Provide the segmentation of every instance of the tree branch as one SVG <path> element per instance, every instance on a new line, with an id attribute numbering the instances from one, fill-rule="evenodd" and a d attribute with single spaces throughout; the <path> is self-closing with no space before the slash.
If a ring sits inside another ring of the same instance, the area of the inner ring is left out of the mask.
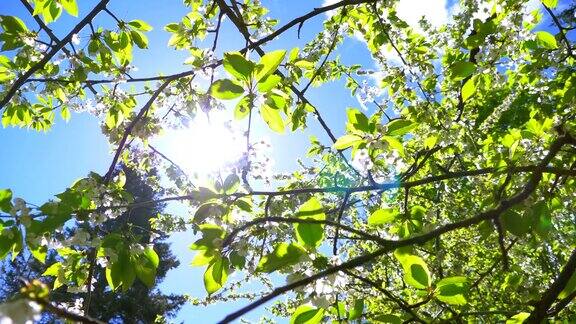
<path id="1" fill-rule="evenodd" d="M 527 320 L 527 323 L 541 323 L 547 316 L 548 310 L 557 298 L 560 293 L 565 287 L 572 276 L 576 271 L 576 249 L 574 249 L 569 259 L 557 278 L 544 293 L 542 297 L 535 305 L 535 309 L 531 313 Z"/>
<path id="2" fill-rule="evenodd" d="M 424 234 L 407 239 L 395 241 L 390 241 L 376 251 L 352 259 L 339 265 L 321 271 L 313 275 L 284 286 L 275 289 L 269 294 L 230 314 L 223 319 L 220 323 L 228 323 L 238 318 L 265 303 L 287 292 L 299 287 L 307 285 L 317 280 L 340 271 L 351 269 L 371 261 L 395 249 L 416 244 L 422 244 L 443 234 L 448 232 L 478 224 L 483 221 L 493 219 L 499 217 L 502 213 L 528 198 L 535 190 L 542 177 L 542 171 L 558 152 L 563 145 L 568 143 L 572 144 L 576 144 L 576 140 L 568 134 L 564 134 L 553 142 L 550 147 L 547 155 L 541 160 L 536 171 L 532 175 L 530 179 L 521 192 L 506 200 L 501 201 L 496 208 L 481 213 L 474 217 L 457 222 L 448 224 Z M 574 267 L 576 267 L 576 249 L 574 259 Z"/>
<path id="3" fill-rule="evenodd" d="M 26 81 L 29 78 L 36 72 L 40 70 L 49 62 L 52 57 L 62 49 L 65 45 L 71 41 L 73 35 L 76 34 L 86 26 L 99 12 L 103 10 L 109 1 L 110 0 L 101 0 L 84 19 L 73 28 L 61 41 L 56 43 L 54 47 L 38 62 L 17 79 L 7 92 L 0 102 L 0 111 L 9 102 L 19 89 Z"/>

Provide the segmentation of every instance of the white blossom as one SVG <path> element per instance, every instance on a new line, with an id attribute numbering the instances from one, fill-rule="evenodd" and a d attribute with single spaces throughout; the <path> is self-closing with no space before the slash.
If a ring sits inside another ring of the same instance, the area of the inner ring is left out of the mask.
<path id="1" fill-rule="evenodd" d="M 41 310 L 41 306 L 36 302 L 25 299 L 18 299 L 0 305 L 0 324 L 31 324 L 40 319 Z"/>
<path id="2" fill-rule="evenodd" d="M 71 40 L 71 42 L 75 45 L 79 45 L 80 43 L 80 38 L 78 34 L 73 34 Z"/>
<path id="3" fill-rule="evenodd" d="M 364 149 L 361 149 L 356 152 L 353 158 L 352 162 L 352 166 L 362 174 L 367 174 L 368 171 L 372 169 L 374 165 L 368 153 L 368 150 Z"/>

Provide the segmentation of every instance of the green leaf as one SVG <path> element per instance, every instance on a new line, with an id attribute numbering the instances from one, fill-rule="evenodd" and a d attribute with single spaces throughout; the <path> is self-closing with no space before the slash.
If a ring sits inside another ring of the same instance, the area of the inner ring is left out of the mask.
<path id="1" fill-rule="evenodd" d="M 502 214 L 501 219 L 502 224 L 504 228 L 509 232 L 517 236 L 522 236 L 529 232 L 531 228 L 531 223 L 528 219 L 517 212 L 512 210 L 508 210 Z"/>
<path id="2" fill-rule="evenodd" d="M 215 255 L 213 250 L 199 250 L 195 256 L 194 257 L 190 264 L 192 266 L 201 266 L 209 264 L 213 259 Z"/>
<path id="3" fill-rule="evenodd" d="M 263 104 L 260 108 L 260 113 L 263 119 L 270 128 L 274 131 L 281 134 L 284 133 L 285 125 L 281 115 L 279 109 L 275 109 L 267 104 Z"/>
<path id="4" fill-rule="evenodd" d="M 127 291 L 133 283 L 136 277 L 135 269 L 130 259 L 130 256 L 127 251 L 123 251 L 118 253 L 118 257 L 116 261 L 110 264 L 106 269 L 106 278 L 108 283 L 112 290 L 115 290 L 121 286 L 123 291 Z"/>
<path id="5" fill-rule="evenodd" d="M 39 262 L 44 263 L 45 263 L 46 258 L 47 254 L 47 247 L 42 245 L 35 247 L 29 246 L 29 249 L 34 258 L 38 260 Z"/>
<path id="6" fill-rule="evenodd" d="M 252 103 L 249 95 L 245 95 L 247 96 L 242 97 L 237 104 L 234 111 L 234 116 L 236 120 L 240 120 L 244 118 L 249 114 L 251 107 Z"/>
<path id="7" fill-rule="evenodd" d="M 134 267 L 136 275 L 145 285 L 151 288 L 155 285 L 155 281 L 157 269 L 159 264 L 159 258 L 157 254 L 151 246 L 147 246 L 142 254 L 138 255 L 135 262 Z"/>
<path id="8" fill-rule="evenodd" d="M 300 305 L 295 311 L 292 315 L 290 320 L 290 324 L 316 324 L 321 323 L 324 316 L 324 309 L 320 309 L 309 305 Z"/>
<path id="9" fill-rule="evenodd" d="M 475 93 L 476 89 L 477 74 L 473 76 L 466 81 L 462 87 L 461 93 L 462 95 L 462 100 L 465 102 Z"/>
<path id="10" fill-rule="evenodd" d="M 15 234 L 15 227 L 14 227 L 7 229 L 6 228 L 2 229 L 2 225 L 0 222 L 0 230 L 2 230 L 2 232 L 0 232 L 0 260 L 4 259 L 12 249 L 13 246 L 17 237 Z"/>
<path id="11" fill-rule="evenodd" d="M 48 6 L 43 9 L 42 14 L 46 23 L 48 24 L 58 19 L 60 16 L 62 12 L 62 7 L 55 1 L 50 1 Z"/>
<path id="12" fill-rule="evenodd" d="M 558 3 L 558 0 L 542 0 L 542 3 L 549 8 L 552 9 L 556 7 Z"/>
<path id="13" fill-rule="evenodd" d="M 382 139 L 386 141 L 390 147 L 391 148 L 397 150 L 400 155 L 400 156 L 404 156 L 404 147 L 402 143 L 397 138 L 390 136 L 383 136 Z"/>
<path id="14" fill-rule="evenodd" d="M 348 121 L 347 123 L 347 127 L 350 131 L 354 132 L 354 131 L 367 133 L 371 133 L 373 130 L 370 122 L 366 115 L 358 109 L 351 108 L 347 110 L 347 117 Z"/>
<path id="15" fill-rule="evenodd" d="M 144 49 L 148 48 L 148 39 L 146 35 L 141 32 L 136 30 L 131 30 L 130 33 L 132 41 L 136 44 L 139 48 Z"/>
<path id="16" fill-rule="evenodd" d="M 536 32 L 536 42 L 539 47 L 546 49 L 551 49 L 549 50 L 557 49 L 558 47 L 555 37 L 551 34 L 545 31 L 540 31 Z"/>
<path id="17" fill-rule="evenodd" d="M 311 248 L 316 248 L 321 244 L 324 237 L 324 226 L 321 224 L 315 224 L 295 223 L 294 225 L 296 240 L 297 238 L 298 243 Z M 296 218 L 316 220 L 325 220 L 326 216 L 320 203 L 316 197 L 312 197 L 300 207 L 296 214 Z"/>
<path id="18" fill-rule="evenodd" d="M 439 281 L 436 286 L 436 298 L 441 301 L 449 304 L 456 305 L 463 305 L 467 303 L 465 296 L 467 294 L 469 287 L 467 277 L 457 276 L 455 277 L 451 277 L 445 278 Z"/>
<path id="19" fill-rule="evenodd" d="M 398 215 L 398 211 L 392 208 L 386 208 L 382 209 L 379 209 L 375 211 L 369 216 L 367 221 L 369 226 L 374 226 L 381 225 L 392 222 Z"/>
<path id="20" fill-rule="evenodd" d="M 540 201 L 535 204 L 532 208 L 526 211 L 527 215 L 525 217 L 531 220 L 531 222 L 533 225 L 533 229 L 539 234 L 545 236 L 553 227 L 551 213 L 550 209 L 545 201 Z"/>
<path id="21" fill-rule="evenodd" d="M 71 15 L 75 17 L 79 16 L 78 15 L 78 8 L 76 0 L 60 0 L 60 3 L 64 9 L 65 10 Z"/>
<path id="22" fill-rule="evenodd" d="M 12 202 L 11 204 L 12 196 L 12 191 L 9 189 L 0 189 L 0 210 L 9 213 L 12 208 Z"/>
<path id="23" fill-rule="evenodd" d="M 283 268 L 299 263 L 302 256 L 306 255 L 308 253 L 300 245 L 293 243 L 287 243 L 283 242 L 276 245 L 273 252 L 265 256 L 261 259 L 256 271 L 270 273 Z"/>
<path id="24" fill-rule="evenodd" d="M 251 79 L 252 73 L 256 64 L 246 59 L 241 53 L 237 52 L 229 52 L 224 54 L 223 65 L 226 70 L 232 75 L 238 79 L 248 81 Z"/>
<path id="25" fill-rule="evenodd" d="M 414 129 L 418 126 L 418 124 L 409 120 L 403 119 L 396 119 L 387 124 L 387 134 L 391 136 L 400 136 L 404 135 Z"/>
<path id="26" fill-rule="evenodd" d="M 513 316 L 505 322 L 507 323 L 505 324 L 519 324 L 524 323 L 526 319 L 530 316 L 530 313 L 526 312 L 522 312 Z"/>
<path id="27" fill-rule="evenodd" d="M 466 61 L 456 61 L 458 62 L 454 62 L 450 68 L 452 76 L 455 80 L 460 80 L 465 78 L 471 75 L 476 71 L 476 65 L 470 62 Z"/>
<path id="28" fill-rule="evenodd" d="M 150 31 L 153 29 L 150 25 L 143 21 L 138 19 L 137 19 L 129 22 L 128 23 L 129 26 L 140 31 Z"/>
<path id="29" fill-rule="evenodd" d="M 28 30 L 24 22 L 19 18 L 14 16 L 0 15 L 0 24 L 6 33 L 15 34 L 17 34 L 28 31 Z"/>
<path id="30" fill-rule="evenodd" d="M 229 270 L 229 262 L 227 258 L 218 257 L 213 260 L 207 268 L 204 274 L 204 282 L 205 288 L 208 294 L 211 294 L 221 289 L 226 282 L 228 276 Z"/>
<path id="31" fill-rule="evenodd" d="M 350 309 L 348 318 L 349 320 L 353 320 L 360 319 L 362 316 L 364 312 L 364 299 L 358 299 L 356 300 L 355 300 L 352 308 Z"/>
<path id="32" fill-rule="evenodd" d="M 60 270 L 62 267 L 62 263 L 58 262 L 56 262 L 49 266 L 42 274 L 42 276 L 58 276 L 58 274 Z"/>
<path id="33" fill-rule="evenodd" d="M 338 150 L 342 150 L 347 148 L 351 146 L 354 146 L 362 142 L 363 138 L 357 135 L 349 134 L 342 136 L 339 138 L 337 140 L 334 144 L 333 147 Z"/>
<path id="34" fill-rule="evenodd" d="M 420 289 L 425 289 L 429 287 L 431 283 L 430 274 L 429 270 L 424 260 L 419 257 L 415 255 L 405 254 L 399 254 L 395 253 L 395 255 L 401 264 L 403 268 L 404 274 L 404 281 L 409 285 L 415 288 Z"/>
<path id="35" fill-rule="evenodd" d="M 283 60 L 286 54 L 286 50 L 277 50 L 265 54 L 261 58 L 256 68 L 256 80 L 259 82 L 270 75 L 274 73 L 277 68 Z"/>
<path id="36" fill-rule="evenodd" d="M 66 121 L 66 122 L 70 120 L 71 116 L 69 108 L 66 106 L 62 106 L 61 111 L 61 115 L 62 119 Z"/>
<path id="37" fill-rule="evenodd" d="M 228 195 L 235 193 L 240 185 L 240 178 L 235 174 L 230 174 L 225 180 L 223 185 L 224 193 Z"/>
<path id="38" fill-rule="evenodd" d="M 277 75 L 273 74 L 274 75 L 270 75 L 267 77 L 258 82 L 257 87 L 258 91 L 262 93 L 264 93 L 268 92 L 274 88 L 275 88 L 277 84 L 281 81 L 281 77 Z"/>
<path id="39" fill-rule="evenodd" d="M 234 81 L 227 79 L 221 79 L 223 80 L 218 80 L 213 83 L 209 91 L 212 96 L 216 98 L 225 100 L 234 99 L 240 97 L 244 93 L 244 89 L 239 84 Z"/>

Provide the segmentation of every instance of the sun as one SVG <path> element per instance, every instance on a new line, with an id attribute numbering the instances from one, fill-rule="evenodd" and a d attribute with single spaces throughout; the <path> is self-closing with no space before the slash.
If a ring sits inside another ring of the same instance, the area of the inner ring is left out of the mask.
<path id="1" fill-rule="evenodd" d="M 188 175 L 203 178 L 215 173 L 224 171 L 241 158 L 246 149 L 246 140 L 241 130 L 230 128 L 230 121 L 227 114 L 222 111 L 212 111 L 209 116 L 201 113 L 197 115 L 187 128 L 175 130 L 168 133 L 164 136 L 163 141 L 167 155 L 185 171 Z"/>

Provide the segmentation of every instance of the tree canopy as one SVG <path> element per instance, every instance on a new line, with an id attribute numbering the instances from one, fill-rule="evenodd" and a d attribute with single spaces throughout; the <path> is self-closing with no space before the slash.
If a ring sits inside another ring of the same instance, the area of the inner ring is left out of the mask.
<path id="1" fill-rule="evenodd" d="M 483 1 L 461 0 L 447 22 L 437 26 L 424 17 L 416 24 L 404 21 L 396 11 L 401 0 L 332 0 L 283 23 L 268 13 L 266 1 L 183 0 L 187 9 L 180 20 L 161 27 L 140 19 L 126 20 L 110 9 L 110 0 L 100 0 L 90 9 L 74 0 L 21 0 L 36 25 L 27 25 L 21 17 L 0 15 L 0 110 L 3 126 L 49 131 L 56 119 L 70 120 L 73 111 L 91 114 L 100 120 L 102 132 L 114 149 L 107 173 L 92 172 L 40 206 L 28 204 L 25 197 L 14 197 L 10 188 L 0 190 L 0 258 L 13 260 L 20 254 L 30 255 L 44 263 L 49 252 L 56 256 L 42 276 L 55 278 L 49 286 L 36 278 L 25 278 L 21 293 L 0 307 L 0 315 L 21 323 L 36 318 L 42 310 L 72 321 L 99 323 L 91 299 L 103 282 L 115 293 L 127 292 L 138 282 L 152 288 L 161 265 L 156 248 L 142 239 L 155 233 L 190 232 L 190 249 L 197 252 L 190 265 L 202 267 L 206 295 L 188 300 L 197 305 L 245 299 L 247 305 L 221 318 L 223 323 L 233 321 L 275 299 L 266 311 L 273 316 L 290 318 L 290 323 L 351 322 L 567 322 L 576 321 L 576 198 L 576 61 L 573 32 L 576 27 L 573 3 L 544 0 L 535 7 L 522 0 Z M 175 128 L 184 128 L 201 115 L 210 115 L 221 109 L 234 119 L 233 126 L 243 126 L 242 155 L 205 181 L 191 174 L 150 142 Z M 252 134 L 255 121 L 263 121 L 270 131 L 288 137 L 302 131 L 312 135 L 305 155 L 293 157 L 299 166 L 288 172 L 273 171 L 262 151 L 262 141 Z M 133 77 L 135 57 L 152 47 L 146 33 L 157 27 L 170 35 L 167 46 L 187 55 L 180 73 Z M 177 202 L 187 207 L 181 215 L 159 212 L 147 226 L 107 226 L 109 219 L 119 219 L 139 208 Z M 359 109 L 310 100 L 311 88 L 333 87 L 358 99 Z M 146 185 L 163 195 L 146 198 L 128 191 L 121 164 L 142 175 L 156 168 L 158 176 L 145 177 Z M 343 43 L 356 40 L 370 56 L 374 64 L 343 63 Z M 84 295 L 79 309 L 65 309 L 51 301 L 60 285 Z M 302 29 L 319 19 L 323 28 L 298 47 L 283 48 L 276 44 L 284 38 L 299 37 Z M 52 30 L 64 14 L 79 17 L 67 34 L 58 37 Z M 234 50 L 226 49 L 223 29 L 230 27 L 245 45 Z M 346 115 L 341 135 L 328 122 L 325 113 Z M 100 22 L 103 15 L 113 20 L 113 26 Z"/>

